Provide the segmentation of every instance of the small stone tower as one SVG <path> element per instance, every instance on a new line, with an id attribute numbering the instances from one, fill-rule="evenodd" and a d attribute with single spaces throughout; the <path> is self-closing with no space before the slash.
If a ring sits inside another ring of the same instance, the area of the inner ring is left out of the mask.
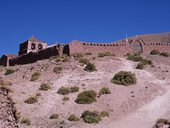
<path id="1" fill-rule="evenodd" d="M 21 44 L 20 45 L 19 52 L 19 56 L 25 54 L 29 53 L 30 52 L 36 52 L 43 49 L 47 48 L 47 44 L 44 42 L 37 39 L 33 36 L 32 37 L 28 39 L 28 40 Z"/>

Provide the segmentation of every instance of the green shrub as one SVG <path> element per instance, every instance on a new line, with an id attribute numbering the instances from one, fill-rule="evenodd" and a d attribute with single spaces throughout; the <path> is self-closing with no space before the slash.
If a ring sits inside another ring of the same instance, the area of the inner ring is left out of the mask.
<path id="1" fill-rule="evenodd" d="M 157 120 L 154 126 L 154 128 L 160 128 L 161 125 L 161 128 L 163 128 L 164 124 L 165 125 L 169 126 L 166 128 L 169 128 L 170 125 L 170 121 L 166 119 L 161 118 Z"/>
<path id="2" fill-rule="evenodd" d="M 79 91 L 79 87 L 75 86 L 71 87 L 70 88 L 70 93 L 78 92 Z"/>
<path id="3" fill-rule="evenodd" d="M 136 69 L 142 69 L 140 70 L 144 69 L 145 66 L 146 65 L 140 62 L 139 64 L 138 62 L 138 66 L 137 64 Z"/>
<path id="4" fill-rule="evenodd" d="M 141 70 L 145 68 L 145 65 L 152 65 L 152 61 L 151 60 L 143 59 L 144 60 L 140 61 L 136 67 L 136 69 L 141 69 Z"/>
<path id="5" fill-rule="evenodd" d="M 62 71 L 62 67 L 55 67 L 53 70 L 53 72 L 57 74 L 61 72 Z"/>
<path id="6" fill-rule="evenodd" d="M 135 62 L 143 61 L 143 57 L 139 56 L 140 55 L 131 54 L 126 58 L 129 60 L 131 60 Z"/>
<path id="7" fill-rule="evenodd" d="M 102 111 L 101 113 L 100 111 L 100 116 L 103 117 L 109 117 L 109 113 L 106 111 Z"/>
<path id="8" fill-rule="evenodd" d="M 42 83 L 40 86 L 39 90 L 46 91 L 52 88 L 51 87 L 48 83 Z"/>
<path id="9" fill-rule="evenodd" d="M 33 104 L 37 102 L 38 102 L 38 100 L 37 96 L 33 96 L 35 97 L 30 97 L 24 101 L 25 103 L 29 104 Z"/>
<path id="10" fill-rule="evenodd" d="M 69 94 L 70 93 L 70 89 L 62 86 L 63 87 L 59 88 L 57 93 L 64 95 Z"/>
<path id="11" fill-rule="evenodd" d="M 41 74 L 40 72 L 34 72 L 31 77 L 31 81 L 35 81 L 38 80 Z"/>
<path id="12" fill-rule="evenodd" d="M 108 89 L 110 88 L 104 87 L 100 90 L 99 95 L 111 94 L 110 90 Z"/>
<path id="13" fill-rule="evenodd" d="M 87 111 L 89 110 L 83 112 L 81 117 L 82 117 L 85 122 L 90 124 L 94 123 L 98 123 L 102 120 L 100 115 L 99 112 L 95 111 L 91 112 L 93 111 Z"/>
<path id="14" fill-rule="evenodd" d="M 81 93 L 79 93 L 75 101 L 76 103 L 81 104 L 90 104 L 96 101 L 96 92 L 92 90 L 88 90 L 90 91 L 84 91 Z"/>
<path id="15" fill-rule="evenodd" d="M 159 123 L 166 124 L 170 124 L 170 121 L 166 119 L 161 118 L 157 120 L 156 123 L 158 124 Z"/>
<path id="16" fill-rule="evenodd" d="M 160 54 L 160 51 L 158 50 L 153 50 L 149 53 L 152 55 L 156 55 Z"/>
<path id="17" fill-rule="evenodd" d="M 128 54 L 128 58 L 126 59 L 131 60 L 135 62 L 140 62 L 136 67 L 136 69 L 144 69 L 145 65 L 152 65 L 152 61 L 150 60 L 145 59 L 137 54 Z"/>
<path id="18" fill-rule="evenodd" d="M 51 58 L 48 60 L 52 61 L 50 60 L 55 60 L 57 62 L 67 62 L 69 60 L 69 56 L 65 54 L 64 54 L 60 56 L 55 56 L 49 57 Z"/>
<path id="19" fill-rule="evenodd" d="M 90 72 L 97 71 L 96 66 L 94 64 L 90 63 L 88 63 L 85 68 L 84 70 Z"/>
<path id="20" fill-rule="evenodd" d="M 84 58 L 80 58 L 79 61 L 79 63 L 85 64 L 86 65 L 90 63 L 88 59 Z"/>
<path id="21" fill-rule="evenodd" d="M 29 118 L 22 118 L 20 123 L 22 124 L 29 125 L 31 124 L 31 122 Z"/>
<path id="22" fill-rule="evenodd" d="M 90 52 L 86 52 L 85 55 L 92 55 L 92 53 Z"/>
<path id="23" fill-rule="evenodd" d="M 15 72 L 16 70 L 11 69 L 7 69 L 5 73 L 5 75 L 9 75 Z"/>
<path id="24" fill-rule="evenodd" d="M 65 96 L 63 99 L 63 101 L 69 101 L 69 97 Z"/>
<path id="25" fill-rule="evenodd" d="M 113 56 L 116 56 L 112 53 L 107 51 L 108 52 L 104 52 L 98 53 L 98 57 Z"/>
<path id="26" fill-rule="evenodd" d="M 127 72 L 129 71 L 121 71 L 116 74 L 114 76 L 111 81 L 111 82 L 115 84 L 128 86 L 129 85 L 135 84 L 137 80 L 136 77 L 136 75 L 135 74 L 130 72 L 131 71 Z"/>
<path id="27" fill-rule="evenodd" d="M 65 87 L 61 86 L 63 87 L 59 88 L 58 93 L 64 95 L 71 93 L 78 92 L 79 91 L 79 87 L 75 86 L 69 87 Z"/>
<path id="28" fill-rule="evenodd" d="M 112 53 L 107 51 L 107 52 L 104 53 L 105 56 L 116 56 Z"/>
<path id="29" fill-rule="evenodd" d="M 104 57 L 106 55 L 103 53 L 98 53 L 98 57 Z"/>
<path id="30" fill-rule="evenodd" d="M 70 121 L 79 121 L 80 120 L 76 115 L 72 114 L 68 117 L 69 122 Z"/>
<path id="31" fill-rule="evenodd" d="M 50 117 L 50 119 L 58 119 L 59 117 L 59 115 L 57 114 L 52 114 Z"/>
<path id="32" fill-rule="evenodd" d="M 169 57 L 170 55 L 170 54 L 166 52 L 162 52 L 161 54 L 160 52 L 160 56 Z"/>

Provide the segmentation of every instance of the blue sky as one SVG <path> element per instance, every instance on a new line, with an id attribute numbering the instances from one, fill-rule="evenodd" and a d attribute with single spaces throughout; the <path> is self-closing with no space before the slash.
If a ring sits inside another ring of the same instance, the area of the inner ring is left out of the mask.
<path id="1" fill-rule="evenodd" d="M 73 40 L 77 40 L 93 42 L 110 42 L 125 38 L 126 33 L 130 36 L 142 34 L 154 33 L 169 32 L 170 30 L 170 0 L 0 0 L 0 56 L 4 53 L 17 53 L 19 44 L 23 42 L 33 35 L 39 39 L 51 44 L 55 42 L 60 42 L 67 43 Z"/>

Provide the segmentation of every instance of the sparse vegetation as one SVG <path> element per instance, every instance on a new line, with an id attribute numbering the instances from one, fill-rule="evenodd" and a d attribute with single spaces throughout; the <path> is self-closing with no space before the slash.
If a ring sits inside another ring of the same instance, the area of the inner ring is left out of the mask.
<path id="1" fill-rule="evenodd" d="M 42 83 L 40 86 L 39 90 L 43 91 L 47 91 L 52 88 L 51 87 L 48 83 L 47 83 Z"/>
<path id="2" fill-rule="evenodd" d="M 10 69 L 6 69 L 5 75 L 9 75 L 15 72 L 17 70 Z"/>
<path id="3" fill-rule="evenodd" d="M 161 51 L 160 56 L 169 57 L 170 55 L 168 52 L 162 52 Z"/>
<path id="4" fill-rule="evenodd" d="M 128 54 L 128 55 L 127 59 L 130 60 L 135 61 L 133 62 L 138 62 L 143 61 L 143 57 L 139 56 L 141 55 L 135 54 Z"/>
<path id="5" fill-rule="evenodd" d="M 69 87 L 65 87 L 61 86 L 63 87 L 59 88 L 57 93 L 64 95 L 71 93 L 78 92 L 79 91 L 79 87 L 75 86 Z"/>
<path id="6" fill-rule="evenodd" d="M 36 92 L 36 97 L 40 97 L 41 95 L 42 94 L 38 92 L 37 94 Z"/>
<path id="7" fill-rule="evenodd" d="M 22 118 L 20 123 L 23 124 L 27 125 L 31 125 L 31 122 L 29 118 Z"/>
<path id="8" fill-rule="evenodd" d="M 168 125 L 168 127 L 166 128 L 169 128 L 170 124 L 170 121 L 166 119 L 161 118 L 157 120 L 154 126 L 154 128 L 160 128 L 161 125 L 161 128 L 163 128 L 163 125 Z"/>
<path id="9" fill-rule="evenodd" d="M 83 53 L 77 53 L 73 54 L 73 55 L 75 59 L 82 58 L 85 56 Z"/>
<path id="10" fill-rule="evenodd" d="M 57 93 L 64 95 L 69 94 L 70 93 L 70 89 L 67 87 L 65 87 L 61 86 L 63 87 L 59 88 Z"/>
<path id="11" fill-rule="evenodd" d="M 153 50 L 149 53 L 152 55 L 159 55 L 160 53 L 160 51 L 158 50 Z"/>
<path id="12" fill-rule="evenodd" d="M 90 61 L 88 59 L 84 58 L 80 58 L 79 61 L 79 63 L 85 64 L 86 65 L 90 63 Z"/>
<path id="13" fill-rule="evenodd" d="M 80 120 L 75 114 L 71 114 L 68 118 L 69 121 L 79 121 Z"/>
<path id="14" fill-rule="evenodd" d="M 114 76 L 111 81 L 111 82 L 115 84 L 128 86 L 129 85 L 135 84 L 137 80 L 136 77 L 137 76 L 133 73 L 129 71 L 121 71 L 116 74 Z"/>
<path id="15" fill-rule="evenodd" d="M 92 53 L 90 52 L 86 52 L 85 55 L 92 55 Z"/>
<path id="16" fill-rule="evenodd" d="M 111 94 L 111 93 L 108 87 L 105 87 L 101 88 L 101 89 L 99 93 L 99 95 Z"/>
<path id="17" fill-rule="evenodd" d="M 103 53 L 98 53 L 98 57 L 104 57 L 106 55 Z"/>
<path id="18" fill-rule="evenodd" d="M 24 101 L 25 103 L 29 104 L 33 104 L 37 102 L 38 102 L 38 97 L 36 96 L 32 97 L 34 96 L 30 97 Z"/>
<path id="19" fill-rule="evenodd" d="M 79 93 L 75 101 L 76 103 L 81 104 L 90 104 L 96 101 L 96 92 L 92 90 L 87 90 L 89 91 L 84 91 L 81 93 Z"/>
<path id="20" fill-rule="evenodd" d="M 146 65 L 140 62 L 139 64 L 138 62 L 138 66 L 137 64 L 136 69 L 142 69 L 140 70 L 144 69 L 145 66 Z"/>
<path id="21" fill-rule="evenodd" d="M 65 96 L 63 99 L 63 101 L 69 101 L 69 97 Z"/>
<path id="22" fill-rule="evenodd" d="M 90 72 L 97 71 L 96 66 L 92 63 L 88 63 L 85 68 L 84 70 Z"/>
<path id="23" fill-rule="evenodd" d="M 145 65 L 152 65 L 152 61 L 151 60 L 143 59 L 144 60 L 140 61 L 136 67 L 136 69 L 141 69 L 141 70 L 145 68 Z"/>
<path id="24" fill-rule="evenodd" d="M 50 119 L 58 119 L 59 117 L 59 115 L 57 114 L 52 114 L 50 117 Z"/>
<path id="25" fill-rule="evenodd" d="M 13 92 L 9 86 L 13 84 L 12 83 L 6 80 L 1 77 L 0 78 L 0 89 L 7 92 Z"/>
<path id="26" fill-rule="evenodd" d="M 11 90 L 12 89 L 7 86 L 0 86 L 0 89 L 5 91 L 8 92 L 14 92 Z"/>
<path id="27" fill-rule="evenodd" d="M 41 73 L 39 72 L 34 72 L 31 77 L 31 81 L 34 81 L 38 80 L 41 75 Z"/>
<path id="28" fill-rule="evenodd" d="M 139 62 L 137 66 L 136 65 L 136 69 L 144 69 L 145 67 L 145 65 L 152 65 L 152 61 L 150 60 L 145 59 L 141 56 L 137 54 L 128 54 L 128 58 L 126 59 L 131 60 L 135 62 Z"/>
<path id="29" fill-rule="evenodd" d="M 54 68 L 53 71 L 54 73 L 58 74 L 62 71 L 62 67 L 58 66 Z"/>
<path id="30" fill-rule="evenodd" d="M 82 117 L 85 122 L 90 124 L 95 123 L 99 123 L 102 119 L 98 111 L 87 111 L 89 110 L 83 112 L 81 117 Z"/>
<path id="31" fill-rule="evenodd" d="M 71 86 L 73 87 L 70 87 L 70 93 L 78 92 L 79 91 L 79 87 L 75 86 Z"/>
<path id="32" fill-rule="evenodd" d="M 98 53 L 98 57 L 113 56 L 116 56 L 112 53 L 107 51 L 108 52 L 104 52 Z"/>
<path id="33" fill-rule="evenodd" d="M 57 62 L 67 62 L 69 60 L 69 56 L 65 54 L 64 54 L 60 56 L 55 56 L 49 57 L 51 58 L 48 60 L 52 61 L 50 60 L 55 60 Z"/>
<path id="34" fill-rule="evenodd" d="M 6 80 L 4 80 L 1 76 L 0 78 L 0 86 L 8 86 L 12 85 L 12 83 Z"/>
<path id="35" fill-rule="evenodd" d="M 109 117 L 109 113 L 106 111 L 102 111 L 101 113 L 100 111 L 100 116 L 103 117 Z"/>
<path id="36" fill-rule="evenodd" d="M 104 53 L 106 57 L 107 56 L 116 56 L 112 53 L 107 51 L 107 52 Z"/>

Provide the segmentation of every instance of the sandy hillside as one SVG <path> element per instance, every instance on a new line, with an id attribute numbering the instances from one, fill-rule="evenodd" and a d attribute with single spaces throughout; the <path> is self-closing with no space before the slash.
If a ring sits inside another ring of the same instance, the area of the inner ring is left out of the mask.
<path id="1" fill-rule="evenodd" d="M 154 66 L 147 65 L 145 69 L 141 70 L 135 68 L 138 63 L 128 60 L 124 57 L 121 58 L 117 57 L 109 56 L 101 58 L 90 55 L 91 56 L 84 56 L 96 65 L 97 71 L 91 72 L 84 71 L 85 64 L 84 66 L 72 57 L 66 62 L 57 62 L 54 60 L 43 60 L 32 64 L 10 67 L 12 69 L 16 70 L 15 72 L 9 75 L 4 75 L 6 71 L 6 67 L 1 69 L 0 76 L 1 76 L 13 84 L 9 87 L 12 91 L 9 95 L 15 103 L 15 106 L 20 116 L 19 122 L 18 124 L 20 128 L 126 128 L 152 128 L 158 118 L 170 118 L 170 105 L 168 102 L 170 98 L 170 82 L 169 78 L 170 74 L 170 60 L 169 58 L 156 55 L 153 56 L 149 55 L 143 55 L 148 59 L 152 60 Z M 74 114 L 80 117 L 84 110 L 108 111 L 110 117 L 105 117 L 97 124 L 89 124 L 84 122 L 82 118 L 77 122 L 68 121 L 69 114 Z M 84 91 L 93 89 L 97 94 L 102 87 L 108 87 L 112 94 L 98 96 L 96 102 L 89 104 L 78 104 L 74 101 L 79 93 Z M 120 71 L 130 71 L 136 74 L 137 82 L 135 85 L 128 86 L 116 85 L 110 82 L 114 75 Z M 76 86 L 79 87 L 79 92 L 70 93 L 65 96 L 69 97 L 69 101 L 63 101 L 64 96 L 60 94 L 56 93 L 61 86 L 68 87 Z M 28 104 L 24 102 L 27 98 L 37 95 L 39 101 L 33 104 Z M 39 90 L 41 83 L 49 83 L 51 87 L 48 91 L 43 91 Z M 37 71 L 41 73 L 39 80 L 34 81 L 30 81 L 32 74 Z M 23 118 L 29 118 L 30 122 L 30 126 L 20 123 Z M 64 70 L 57 74 L 53 72 L 54 67 L 59 66 Z M 49 119 L 52 114 L 58 113 L 59 118 L 55 120 Z"/>

